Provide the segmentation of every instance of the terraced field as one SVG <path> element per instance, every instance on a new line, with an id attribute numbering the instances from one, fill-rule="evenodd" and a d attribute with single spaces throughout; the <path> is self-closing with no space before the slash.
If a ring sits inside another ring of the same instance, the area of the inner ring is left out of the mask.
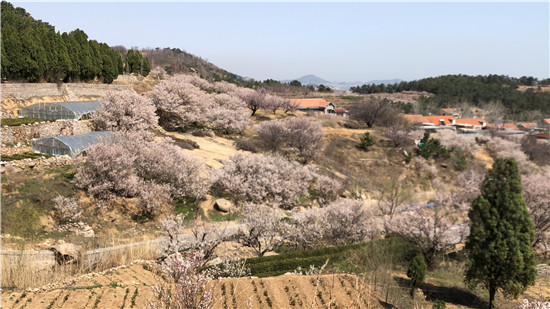
<path id="1" fill-rule="evenodd" d="M 355 276 L 347 275 L 333 275 L 311 276 L 287 275 L 278 277 L 262 278 L 234 278 L 224 279 L 217 284 L 215 308 L 247 308 L 247 302 L 251 299 L 253 308 L 328 308 L 331 302 L 333 308 L 379 307 L 380 303 L 377 299 L 368 296 L 368 289 L 363 289 Z M 74 282 L 64 287 L 38 292 L 11 291 L 7 290 L 1 292 L 2 308 L 122 308 L 145 308 L 147 303 L 153 296 L 151 288 L 161 278 L 141 265 L 134 265 L 129 267 L 115 270 L 100 276 L 89 275 L 80 277 Z"/>

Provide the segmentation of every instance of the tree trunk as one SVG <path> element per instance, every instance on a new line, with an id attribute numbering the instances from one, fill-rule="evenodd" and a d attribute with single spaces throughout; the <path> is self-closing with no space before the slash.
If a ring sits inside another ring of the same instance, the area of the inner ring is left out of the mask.
<path id="1" fill-rule="evenodd" d="M 496 290 L 495 284 L 494 283 L 490 283 L 489 292 L 489 309 L 494 309 L 494 301 Z"/>

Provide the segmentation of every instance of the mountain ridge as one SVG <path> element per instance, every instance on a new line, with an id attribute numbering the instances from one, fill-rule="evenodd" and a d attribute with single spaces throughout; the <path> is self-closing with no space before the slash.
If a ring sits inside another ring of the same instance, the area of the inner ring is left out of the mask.
<path id="1" fill-rule="evenodd" d="M 350 87 L 363 85 L 364 84 L 391 84 L 398 83 L 405 80 L 400 79 L 378 80 L 373 80 L 366 82 L 359 81 L 349 82 L 339 82 L 329 81 L 317 76 L 312 74 L 308 74 L 303 76 L 299 78 L 286 80 L 281 80 L 281 82 L 286 83 L 296 80 L 300 81 L 304 85 L 313 85 L 318 86 L 322 84 L 330 87 L 336 90 L 349 90 Z"/>

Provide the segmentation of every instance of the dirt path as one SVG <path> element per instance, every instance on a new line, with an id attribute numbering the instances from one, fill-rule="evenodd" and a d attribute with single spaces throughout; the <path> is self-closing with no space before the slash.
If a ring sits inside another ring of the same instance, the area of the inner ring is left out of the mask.
<path id="1" fill-rule="evenodd" d="M 163 134 L 179 139 L 187 139 L 196 142 L 200 148 L 192 150 L 182 149 L 184 152 L 189 153 L 202 159 L 209 167 L 216 168 L 221 167 L 226 160 L 238 151 L 234 145 L 234 141 L 233 140 L 220 137 L 197 137 L 190 134 L 186 134 L 173 132 L 166 132 Z"/>

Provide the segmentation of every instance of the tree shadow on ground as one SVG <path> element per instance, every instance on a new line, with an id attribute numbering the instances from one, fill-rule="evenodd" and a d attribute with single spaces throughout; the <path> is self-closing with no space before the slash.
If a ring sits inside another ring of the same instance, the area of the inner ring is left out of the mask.
<path id="1" fill-rule="evenodd" d="M 465 306 L 473 308 L 488 308 L 488 302 L 477 295 L 466 289 L 458 287 L 451 287 L 439 286 L 429 283 L 421 283 L 419 286 L 428 301 L 442 300 L 443 301 L 450 304 Z M 395 281 L 402 287 L 410 288 L 411 282 L 410 280 L 399 277 L 394 277 Z"/>

